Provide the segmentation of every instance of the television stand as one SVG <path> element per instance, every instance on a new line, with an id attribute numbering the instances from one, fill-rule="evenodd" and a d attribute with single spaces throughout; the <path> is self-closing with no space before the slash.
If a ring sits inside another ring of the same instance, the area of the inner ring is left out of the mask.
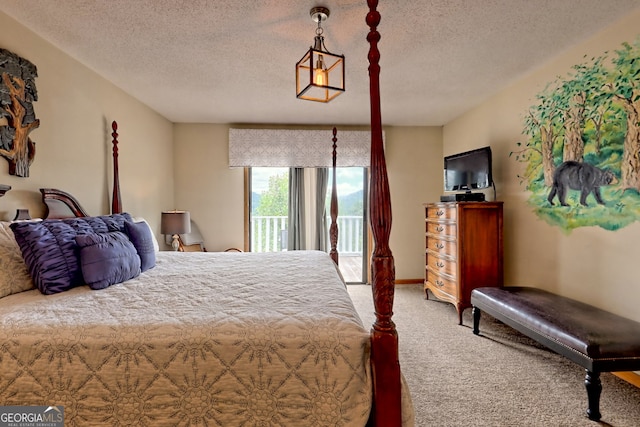
<path id="1" fill-rule="evenodd" d="M 464 193 L 446 194 L 441 196 L 440 199 L 441 202 L 461 202 L 468 201 L 481 202 L 485 201 L 485 194 L 481 192 L 466 192 Z"/>

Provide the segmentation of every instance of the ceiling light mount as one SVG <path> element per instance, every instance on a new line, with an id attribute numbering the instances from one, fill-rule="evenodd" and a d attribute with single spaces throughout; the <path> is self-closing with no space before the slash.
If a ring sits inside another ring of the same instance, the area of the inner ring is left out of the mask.
<path id="1" fill-rule="evenodd" d="M 325 48 L 322 24 L 328 19 L 330 12 L 328 8 L 319 6 L 311 8 L 310 13 L 311 19 L 318 24 L 314 40 L 314 44 L 296 65 L 296 98 L 327 103 L 344 91 L 344 55 L 333 54 Z"/>
<path id="2" fill-rule="evenodd" d="M 313 7 L 310 11 L 310 15 L 313 21 L 319 24 L 319 25 L 323 22 L 327 20 L 330 14 L 330 10 L 328 8 L 319 6 L 321 7 Z"/>

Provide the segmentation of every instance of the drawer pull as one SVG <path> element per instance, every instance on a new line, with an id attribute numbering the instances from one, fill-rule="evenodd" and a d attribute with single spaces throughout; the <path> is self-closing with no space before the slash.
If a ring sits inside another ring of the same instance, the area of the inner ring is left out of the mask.
<path id="1" fill-rule="evenodd" d="M 439 261 L 436 262 L 437 267 L 442 268 L 446 265 L 443 262 Z"/>
<path id="2" fill-rule="evenodd" d="M 444 244 L 442 243 L 436 243 L 435 246 L 438 250 L 439 248 L 439 250 L 444 248 Z"/>
<path id="3" fill-rule="evenodd" d="M 441 232 L 445 231 L 444 230 L 444 227 L 439 225 L 439 226 L 436 227 L 436 231 Z"/>
<path id="4" fill-rule="evenodd" d="M 440 216 L 444 215 L 445 212 L 443 210 L 440 210 L 436 211 L 436 216 L 440 217 Z"/>
<path id="5" fill-rule="evenodd" d="M 440 287 L 443 287 L 444 286 L 444 282 L 440 280 L 437 279 L 436 281 L 436 285 Z"/>

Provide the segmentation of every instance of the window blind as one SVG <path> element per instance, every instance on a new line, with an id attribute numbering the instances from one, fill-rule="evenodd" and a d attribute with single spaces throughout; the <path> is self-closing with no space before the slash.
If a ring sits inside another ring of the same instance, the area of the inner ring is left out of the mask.
<path id="1" fill-rule="evenodd" d="M 229 128 L 229 167 L 294 167 L 305 168 L 332 167 L 332 130 L 301 130 L 279 129 L 241 129 Z M 370 131 L 339 131 L 337 135 L 337 167 L 368 167 L 370 163 L 370 151 L 371 135 Z"/>

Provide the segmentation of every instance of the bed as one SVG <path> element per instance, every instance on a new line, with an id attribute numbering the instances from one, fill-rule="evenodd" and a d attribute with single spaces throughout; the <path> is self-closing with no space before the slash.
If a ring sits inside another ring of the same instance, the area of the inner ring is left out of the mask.
<path id="1" fill-rule="evenodd" d="M 393 321 L 394 259 L 388 244 L 392 216 L 382 137 L 380 111 L 377 1 L 370 1 L 366 21 L 370 28 L 371 164 L 369 214 L 374 242 L 371 277 L 376 319 L 370 331 L 366 330 L 352 305 L 340 274 L 331 259 L 338 260 L 332 241 L 332 256 L 314 251 L 271 253 L 189 253 L 158 252 L 153 248 L 153 266 L 143 269 L 150 243 L 143 239 L 141 247 L 133 245 L 142 263 L 137 269 L 145 270 L 133 277 L 102 286 L 106 279 L 99 277 L 94 289 L 81 285 L 45 296 L 42 289 L 29 289 L 39 272 L 49 268 L 26 267 L 20 256 L 30 235 L 23 230 L 40 229 L 30 241 L 36 251 L 43 225 L 3 224 L 0 233 L 1 266 L 9 294 L 0 299 L 0 395 L 3 405 L 64 405 L 66 425 L 253 425 L 331 426 L 399 426 L 413 424 L 410 401 L 400 375 L 397 334 Z M 85 250 L 104 245 L 103 236 L 89 238 L 86 235 L 109 235 L 117 245 L 135 241 L 132 229 L 143 230 L 122 208 L 118 181 L 117 126 L 114 124 L 114 193 L 111 214 L 89 218 L 77 207 L 73 219 L 58 220 L 55 224 L 65 224 L 50 241 L 73 233 L 72 255 L 55 265 L 79 263 L 66 276 L 77 277 L 79 269 L 85 280 Z M 125 277 L 137 268 L 129 264 L 118 264 L 117 273 Z"/>
<path id="2" fill-rule="evenodd" d="M 369 365 L 369 336 L 354 310 L 331 260 L 322 252 L 293 251 L 286 253 L 158 253 L 155 267 L 131 280 L 97 291 L 83 285 L 55 295 L 44 295 L 38 290 L 22 292 L 0 299 L 1 347 L 0 391 L 4 405 L 64 405 L 67 425 L 309 425 L 366 425 L 371 403 Z"/>

